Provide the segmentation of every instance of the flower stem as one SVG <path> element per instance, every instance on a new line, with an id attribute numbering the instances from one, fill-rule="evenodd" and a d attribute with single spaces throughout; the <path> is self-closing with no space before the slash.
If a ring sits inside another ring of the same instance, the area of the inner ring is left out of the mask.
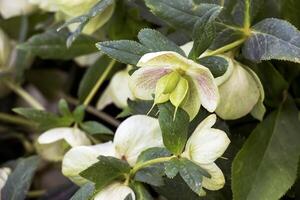
<path id="1" fill-rule="evenodd" d="M 94 86 L 84 101 L 83 104 L 85 107 L 88 106 L 94 96 L 102 84 L 105 80 L 109 73 L 113 67 L 116 61 L 114 60 L 112 60 L 109 64 L 108 66 L 99 78 Z"/>
<path id="2" fill-rule="evenodd" d="M 137 172 L 143 168 L 147 167 L 154 164 L 170 161 L 172 159 L 176 157 L 174 154 L 173 156 L 167 157 L 163 157 L 150 160 L 139 164 L 135 165 L 131 171 L 130 170 L 130 175 L 131 177 L 135 175 Z"/>
<path id="3" fill-rule="evenodd" d="M 21 117 L 20 117 L 13 115 L 5 113 L 1 113 L 0 111 L 0 120 L 6 122 L 16 124 L 32 127 L 36 126 L 35 125 L 34 123 Z"/>
<path id="4" fill-rule="evenodd" d="M 5 82 L 8 87 L 12 90 L 18 95 L 22 98 L 31 106 L 36 109 L 40 110 L 44 110 L 44 108 L 37 100 L 32 97 L 29 93 L 19 86 L 11 82 Z"/>
<path id="5" fill-rule="evenodd" d="M 221 54 L 234 48 L 239 46 L 240 45 L 245 42 L 246 38 L 242 38 L 244 39 L 241 39 L 229 44 L 222 47 L 213 51 L 209 52 L 205 54 L 205 57 L 210 56 Z"/>

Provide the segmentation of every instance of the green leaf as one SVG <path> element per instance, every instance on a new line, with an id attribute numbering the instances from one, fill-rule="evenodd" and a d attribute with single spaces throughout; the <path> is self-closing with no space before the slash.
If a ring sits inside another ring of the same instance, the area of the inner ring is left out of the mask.
<path id="1" fill-rule="evenodd" d="M 179 170 L 180 175 L 187 184 L 195 193 L 199 195 L 201 194 L 202 182 L 203 176 L 210 177 L 210 175 L 204 170 L 201 167 L 189 160 L 184 158 L 183 158 L 181 159 L 180 160 L 180 172 Z"/>
<path id="2" fill-rule="evenodd" d="M 273 59 L 289 61 L 300 63 L 300 33 L 294 26 L 287 22 L 283 20 L 269 18 L 260 22 L 251 28 L 251 35 L 246 41 L 243 47 L 243 53 L 244 57 L 254 62 L 259 62 L 263 60 L 269 60 Z"/>
<path id="3" fill-rule="evenodd" d="M 33 156 L 26 158 L 22 158 L 18 160 L 16 168 L 13 171 L 8 177 L 7 181 L 5 185 L 1 191 L 1 199 L 18 200 L 22 200 L 26 198 L 27 191 L 28 191 L 35 172 L 38 166 L 39 160 L 38 156 Z"/>
<path id="4" fill-rule="evenodd" d="M 94 121 L 88 121 L 81 123 L 80 126 L 85 132 L 91 134 L 91 135 L 100 134 L 106 134 L 113 135 L 113 132 L 108 128 L 102 124 L 98 122 Z"/>
<path id="5" fill-rule="evenodd" d="M 166 157 L 171 156 L 171 154 L 166 148 L 160 147 L 152 147 L 142 152 L 138 157 L 136 165 L 156 158 Z"/>
<path id="6" fill-rule="evenodd" d="M 68 48 L 72 46 L 72 44 L 79 36 L 82 31 L 89 21 L 98 15 L 101 15 L 107 9 L 114 4 L 115 0 L 101 0 L 96 4 L 85 14 L 74 18 L 68 21 L 62 26 L 57 30 L 59 30 L 70 25 L 71 24 L 78 24 L 78 25 L 75 31 L 70 34 L 67 39 L 67 43 L 66 43 Z M 105 16 L 101 17 L 103 18 L 107 17 Z"/>
<path id="7" fill-rule="evenodd" d="M 81 123 L 83 121 L 85 114 L 85 107 L 84 105 L 81 105 L 77 106 L 73 112 L 73 116 L 76 123 Z"/>
<path id="8" fill-rule="evenodd" d="M 130 184 L 131 188 L 133 189 L 136 196 L 136 200 L 153 200 L 152 196 L 150 194 L 147 190 L 143 185 L 142 183 L 136 182 L 132 182 L 134 183 Z"/>
<path id="9" fill-rule="evenodd" d="M 161 1 L 153 0 L 145 0 L 146 5 L 147 5 L 154 14 L 163 19 L 174 27 L 184 29 L 188 31 L 191 31 L 198 20 L 203 16 L 212 8 L 217 6 L 219 5 L 211 4 L 203 4 L 197 5 L 191 0 L 159 0 Z"/>
<path id="10" fill-rule="evenodd" d="M 181 48 L 173 42 L 159 32 L 155 30 L 146 28 L 148 29 L 142 29 L 138 34 L 138 38 L 141 44 L 142 44 L 146 47 L 152 52 L 167 51 L 173 51 L 178 53 L 184 56 L 185 54 Z"/>
<path id="11" fill-rule="evenodd" d="M 93 183 L 87 183 L 81 187 L 71 198 L 70 200 L 86 200 L 91 198 L 93 194 L 95 187 Z"/>
<path id="12" fill-rule="evenodd" d="M 201 59 L 197 60 L 198 63 L 208 68 L 210 68 L 209 69 L 215 78 L 222 76 L 227 70 L 228 66 L 228 61 L 222 57 L 218 56 L 208 56 L 210 57 L 199 58 Z"/>
<path id="13" fill-rule="evenodd" d="M 77 92 L 80 101 L 83 102 L 88 95 L 89 93 L 92 89 L 101 75 L 105 70 L 111 60 L 108 56 L 104 55 L 97 60 L 95 64 L 89 67 L 86 71 L 82 79 L 81 80 L 78 91 L 78 94 Z"/>
<path id="14" fill-rule="evenodd" d="M 66 116 L 70 116 L 68 117 L 72 116 L 72 114 L 70 110 L 67 102 L 65 101 L 67 100 L 61 99 L 58 104 L 58 108 L 61 115 Z"/>
<path id="15" fill-rule="evenodd" d="M 300 127 L 298 116 L 298 111 L 293 101 L 289 98 L 279 107 L 279 109 L 273 112 L 260 124 L 256 128 L 251 134 L 238 154 L 233 162 L 232 175 L 232 179 L 233 199 L 238 200 L 250 199 L 261 200 L 267 200 L 280 199 L 293 184 L 297 176 L 297 171 L 300 152 L 300 144 L 299 146 L 300 137 L 299 133 Z"/>
<path id="16" fill-rule="evenodd" d="M 59 33 L 53 30 L 51 30 L 46 32 L 32 36 L 29 40 L 22 44 L 18 45 L 18 48 L 30 52 L 34 55 L 38 56 L 44 59 L 59 59 L 66 60 L 71 59 L 78 56 L 93 53 L 97 51 L 94 45 L 97 41 L 93 38 L 88 36 L 82 36 L 78 37 L 77 41 L 69 48 L 66 47 L 65 42 L 68 36 L 68 32 L 64 31 Z"/>
<path id="17" fill-rule="evenodd" d="M 150 113 L 148 113 L 152 107 L 153 105 L 153 101 L 139 100 L 132 100 L 128 99 L 127 102 L 129 109 L 132 114 L 141 114 L 146 115 L 148 114 L 150 116 L 155 117 L 158 112 L 158 109 L 156 105 L 153 109 L 152 109 Z"/>
<path id="18" fill-rule="evenodd" d="M 43 130 L 45 130 L 57 127 L 66 127 L 70 126 L 73 122 L 74 121 L 73 118 L 65 117 L 60 117 L 52 113 L 40 110 L 38 110 L 30 108 L 14 108 L 13 111 L 33 121 L 38 123 L 40 128 Z"/>
<path id="19" fill-rule="evenodd" d="M 282 6 L 282 15 L 284 19 L 285 19 L 294 25 L 299 29 L 300 29 L 300 22 L 299 13 L 300 5 L 300 1 L 296 0 L 284 0 L 281 2 Z"/>
<path id="20" fill-rule="evenodd" d="M 216 5 L 217 6 L 213 7 L 200 19 L 197 22 L 194 26 L 193 35 L 193 40 L 194 42 L 193 47 L 189 55 L 189 57 L 194 59 L 195 60 L 205 51 L 209 48 L 215 38 L 216 32 L 214 21 L 219 14 L 221 10 L 221 7 Z"/>
<path id="21" fill-rule="evenodd" d="M 171 159 L 169 162 L 164 163 L 165 167 L 165 174 L 166 174 L 168 178 L 172 179 L 179 173 L 180 169 L 180 161 L 176 158 Z"/>
<path id="22" fill-rule="evenodd" d="M 180 155 L 182 152 L 185 146 L 187 140 L 188 134 L 189 120 L 189 116 L 185 111 L 180 108 L 178 108 L 175 118 L 175 120 L 173 116 L 174 116 L 175 108 L 169 103 L 166 103 L 159 105 L 159 111 L 160 109 L 158 120 L 159 118 L 160 129 L 161 127 L 163 137 L 163 141 L 166 148 L 176 155 Z"/>
<path id="23" fill-rule="evenodd" d="M 104 187 L 111 183 L 116 179 L 121 177 L 125 174 L 129 172 L 131 168 L 130 167 L 126 162 L 113 157 L 100 156 L 98 157 L 99 161 L 80 173 L 80 177 L 81 176 L 95 183 L 96 184 L 95 186 L 96 190 L 100 190 Z"/>
<path id="24" fill-rule="evenodd" d="M 122 63 L 136 65 L 141 57 L 145 54 L 150 52 L 148 48 L 145 47 L 137 42 L 128 40 L 119 40 L 117 41 L 110 41 L 100 42 L 96 44 L 96 45 L 98 49 L 112 58 L 117 60 Z"/>

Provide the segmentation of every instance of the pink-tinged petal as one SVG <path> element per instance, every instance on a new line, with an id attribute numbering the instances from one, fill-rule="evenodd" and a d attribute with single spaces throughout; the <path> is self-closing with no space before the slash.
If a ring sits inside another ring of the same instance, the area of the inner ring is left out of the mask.
<path id="1" fill-rule="evenodd" d="M 152 96 L 155 92 L 156 85 L 159 79 L 172 71 L 170 68 L 158 67 L 142 67 L 134 72 L 131 76 L 129 82 L 129 87 L 134 97 L 144 100 L 152 100 L 154 96 Z"/>
<path id="2" fill-rule="evenodd" d="M 188 75 L 192 78 L 196 86 L 199 91 L 199 96 L 202 104 L 204 108 L 205 108 L 210 112 L 214 112 L 217 107 L 219 100 L 219 95 L 218 88 L 216 84 L 213 76 L 209 70 L 209 69 L 200 65 L 196 66 L 198 67 L 192 67 L 188 69 L 187 74 Z"/>

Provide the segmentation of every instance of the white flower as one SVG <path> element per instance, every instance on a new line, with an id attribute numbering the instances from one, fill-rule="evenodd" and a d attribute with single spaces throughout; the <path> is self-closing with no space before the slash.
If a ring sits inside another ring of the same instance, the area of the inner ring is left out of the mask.
<path id="1" fill-rule="evenodd" d="M 66 152 L 67 151 L 72 147 L 87 145 L 90 145 L 91 143 L 86 134 L 79 129 L 74 127 L 75 128 L 71 128 L 67 127 L 69 128 L 54 128 L 47 131 L 41 134 L 37 140 L 36 146 L 39 153 L 44 159 L 52 161 L 60 161 L 63 157 Z"/>
<path id="2" fill-rule="evenodd" d="M 100 1 L 98 0 L 71 0 L 73 1 L 67 0 L 52 0 L 55 2 L 58 9 L 64 15 L 66 20 L 85 14 L 97 3 Z M 113 4 L 109 6 L 99 15 L 90 20 L 83 30 L 83 33 L 88 34 L 92 34 L 102 26 L 109 20 L 112 15 L 114 10 L 115 4 Z M 72 25 L 69 27 L 72 31 L 76 25 Z"/>
<path id="3" fill-rule="evenodd" d="M 37 5 L 40 9 L 51 12 L 54 12 L 58 10 L 57 5 L 54 0 L 29 0 L 30 3 Z"/>
<path id="4" fill-rule="evenodd" d="M 212 128 L 216 121 L 216 115 L 212 114 L 202 121 L 195 130 L 187 142 L 185 150 L 182 155 L 182 156 L 187 158 L 196 163 L 202 168 L 208 172 L 211 176 L 210 178 L 204 177 L 203 178 L 202 186 L 209 190 L 218 190 L 222 188 L 225 183 L 225 179 L 221 169 L 213 162 L 223 154 L 229 145 L 230 141 L 225 132 L 218 129 Z"/>
<path id="5" fill-rule="evenodd" d="M 28 0 L 0 0 L 0 13 L 4 19 L 6 19 L 17 16 L 29 14 L 35 10 L 35 6 L 31 5 Z"/>
<path id="6" fill-rule="evenodd" d="M 94 200 L 123 200 L 130 194 L 131 194 L 132 200 L 136 200 L 135 195 L 132 189 L 129 187 L 120 183 L 113 183 L 106 187 L 97 194 L 94 198 Z"/>
<path id="7" fill-rule="evenodd" d="M 11 53 L 12 55 L 12 45 L 10 40 L 2 30 L 0 28 L 0 70 L 4 68 L 7 68 L 9 64 Z"/>
<path id="8" fill-rule="evenodd" d="M 133 73 L 130 79 L 129 85 L 133 93 L 134 97 L 145 100 L 149 100 L 153 99 L 152 95 L 155 94 L 154 104 L 163 103 L 170 100 L 173 105 L 177 108 L 180 107 L 188 113 L 191 120 L 195 117 L 199 110 L 202 104 L 208 111 L 212 112 L 216 109 L 219 99 L 218 89 L 213 77 L 209 69 L 193 61 L 186 58 L 175 52 L 167 51 L 160 52 L 144 54 L 137 64 L 140 68 Z"/>
<path id="9" fill-rule="evenodd" d="M 116 105 L 117 107 L 122 109 L 126 107 L 127 105 L 127 99 L 133 99 L 133 96 L 129 87 L 129 81 L 130 75 L 129 77 L 128 71 L 129 67 L 116 73 L 115 73 L 110 82 L 108 86 L 101 96 L 97 103 L 97 109 L 101 110 L 108 105 L 112 103 Z"/>
<path id="10" fill-rule="evenodd" d="M 97 161 L 97 157 L 100 155 L 107 156 L 112 156 L 121 159 L 126 160 L 132 167 L 136 162 L 137 158 L 141 152 L 149 148 L 154 147 L 162 147 L 163 143 L 161 133 L 159 126 L 158 120 L 154 118 L 142 115 L 136 115 L 128 118 L 124 121 L 120 125 L 117 130 L 113 142 L 109 142 L 92 146 L 79 147 L 75 147 L 70 150 L 66 154 L 63 159 L 62 166 L 62 170 L 63 174 L 79 185 L 85 184 L 86 180 L 78 175 L 80 172 L 86 169 Z"/>
<path id="11" fill-rule="evenodd" d="M 5 185 L 9 175 L 10 175 L 11 171 L 11 169 L 6 167 L 2 167 L 4 168 L 0 168 L 0 200 L 1 198 L 1 191 Z"/>

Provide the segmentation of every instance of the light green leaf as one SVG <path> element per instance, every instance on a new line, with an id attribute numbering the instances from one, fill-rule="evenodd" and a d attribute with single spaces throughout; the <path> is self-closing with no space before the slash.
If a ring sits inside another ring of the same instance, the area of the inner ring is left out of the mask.
<path id="1" fill-rule="evenodd" d="M 171 159 L 168 163 L 167 161 L 164 165 L 165 165 L 165 173 L 168 178 L 172 179 L 179 173 L 180 169 L 180 161 L 176 158 Z"/>
<path id="2" fill-rule="evenodd" d="M 85 200 L 89 199 L 92 195 L 94 191 L 95 187 L 93 183 L 87 183 L 81 187 L 71 198 L 70 200 Z"/>
<path id="3" fill-rule="evenodd" d="M 111 183 L 116 179 L 122 176 L 126 173 L 130 173 L 129 172 L 131 168 L 126 162 L 113 157 L 100 156 L 98 157 L 99 161 L 91 166 L 87 169 L 80 173 L 80 177 L 81 176 L 95 183 L 96 184 L 95 186 L 96 190 L 99 190 Z"/>
<path id="4" fill-rule="evenodd" d="M 61 115 L 71 117 L 72 115 L 71 111 L 70 110 L 67 102 L 65 101 L 67 100 L 61 99 L 58 104 L 58 108 Z"/>
<path id="5" fill-rule="evenodd" d="M 177 45 L 159 32 L 155 30 L 146 28 L 148 29 L 143 29 L 139 32 L 138 37 L 140 43 L 147 47 L 151 52 L 168 51 L 173 51 L 178 53 L 184 56 L 185 55 L 182 49 Z"/>
<path id="6" fill-rule="evenodd" d="M 98 49 L 112 58 L 117 60 L 122 63 L 136 65 L 141 57 L 145 54 L 150 52 L 149 49 L 142 45 L 137 42 L 128 40 L 119 40 L 117 41 L 112 41 L 100 42 L 96 44 L 96 45 Z"/>
<path id="7" fill-rule="evenodd" d="M 39 160 L 38 156 L 33 156 L 26 158 L 22 158 L 18 160 L 16 168 L 13 171 L 8 177 L 7 181 L 4 187 L 1 191 L 1 199 L 18 200 L 24 200 L 26 197 L 27 192 L 29 189 L 35 172 L 38 166 Z"/>
<path id="8" fill-rule="evenodd" d="M 243 48 L 243 53 L 244 57 L 254 62 L 259 62 L 263 60 L 269 60 L 273 59 L 289 61 L 300 63 L 300 33 L 294 26 L 284 20 L 269 18 L 260 22 L 251 28 L 251 36 L 247 39 Z"/>
<path id="9" fill-rule="evenodd" d="M 102 124 L 98 122 L 94 121 L 88 121 L 84 122 L 80 124 L 80 129 L 81 127 L 83 131 L 84 130 L 87 134 L 88 133 L 92 135 L 99 134 L 106 134 L 113 135 L 113 132 L 108 128 Z"/>
<path id="10" fill-rule="evenodd" d="M 68 32 L 64 31 L 59 33 L 53 30 L 51 30 L 44 33 L 34 35 L 28 40 L 25 43 L 18 45 L 18 48 L 30 52 L 34 55 L 38 56 L 44 59 L 59 59 L 66 60 L 71 59 L 78 56 L 93 53 L 97 51 L 94 45 L 97 41 L 93 38 L 88 36 L 82 36 L 78 37 L 77 41 L 69 48 L 66 47 L 65 42 L 68 36 Z"/>
<path id="11" fill-rule="evenodd" d="M 293 184 L 297 176 L 298 161 L 300 153 L 300 144 L 299 146 L 300 137 L 299 133 L 300 127 L 297 108 L 292 100 L 289 97 L 277 110 L 272 113 L 260 124 L 256 128 L 249 137 L 233 162 L 232 175 L 233 200 L 273 200 L 281 198 Z"/>
<path id="12" fill-rule="evenodd" d="M 76 123 L 81 123 L 83 121 L 85 114 L 85 107 L 84 105 L 81 105 L 77 106 L 73 112 L 73 116 Z"/>
<path id="13" fill-rule="evenodd" d="M 172 116 L 174 116 L 175 108 L 169 103 L 165 103 L 160 105 L 159 106 L 159 111 L 160 109 L 159 117 L 158 117 L 161 130 L 162 130 L 163 140 L 165 146 L 168 150 L 177 155 L 181 154 L 185 146 L 188 135 L 189 120 L 189 116 L 185 111 L 180 108 L 178 108 L 175 118 Z"/>

